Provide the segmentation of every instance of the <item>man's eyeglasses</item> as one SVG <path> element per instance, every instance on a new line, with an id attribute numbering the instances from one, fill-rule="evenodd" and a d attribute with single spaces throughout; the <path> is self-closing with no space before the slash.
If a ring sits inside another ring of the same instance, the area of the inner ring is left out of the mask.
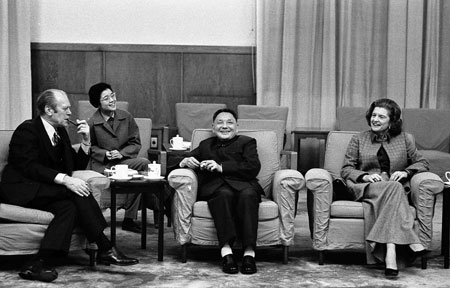
<path id="1" fill-rule="evenodd" d="M 102 99 L 99 100 L 104 101 L 109 101 L 115 99 L 116 99 L 116 93 L 114 92 L 108 95 L 106 95 L 100 98 Z"/>

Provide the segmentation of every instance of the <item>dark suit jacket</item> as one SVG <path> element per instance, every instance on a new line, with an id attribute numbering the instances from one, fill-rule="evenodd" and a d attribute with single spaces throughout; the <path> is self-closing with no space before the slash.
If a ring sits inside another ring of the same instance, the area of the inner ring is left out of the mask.
<path id="1" fill-rule="evenodd" d="M 69 137 L 65 128 L 61 127 L 56 129 L 61 138 L 61 142 L 63 147 L 63 167 L 59 169 L 58 159 L 55 154 L 55 151 L 43 125 L 41 118 L 39 116 L 31 120 L 27 120 L 18 126 L 13 135 L 10 143 L 9 152 L 8 163 L 3 171 L 0 195 L 3 201 L 12 204 L 24 206 L 34 198 L 41 185 L 47 184 L 55 186 L 54 179 L 58 173 L 64 173 L 71 175 L 74 170 L 85 169 L 89 159 L 89 155 L 86 155 L 81 148 L 77 154 L 71 146 Z"/>
<path id="2" fill-rule="evenodd" d="M 256 140 L 250 137 L 241 135 L 239 135 L 228 141 L 221 141 L 216 137 L 212 137 L 201 142 L 198 147 L 189 154 L 200 161 L 207 160 L 213 160 L 222 165 L 223 173 L 214 172 L 198 169 L 197 174 L 199 178 L 199 198 L 206 198 L 225 182 L 237 191 L 252 187 L 262 195 L 263 191 L 256 178 L 260 170 L 261 166 L 258 156 L 256 147 Z"/>

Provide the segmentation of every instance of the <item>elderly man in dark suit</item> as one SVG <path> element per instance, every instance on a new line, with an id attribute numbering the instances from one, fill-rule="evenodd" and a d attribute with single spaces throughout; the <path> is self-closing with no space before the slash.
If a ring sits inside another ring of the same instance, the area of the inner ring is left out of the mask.
<path id="1" fill-rule="evenodd" d="M 37 256 L 24 266 L 18 275 L 25 279 L 50 282 L 56 279 L 58 275 L 56 270 L 47 266 L 49 260 L 55 256 L 66 255 L 69 250 L 72 232 L 76 224 L 84 231 L 89 241 L 97 243 L 99 247 L 98 262 L 102 264 L 131 265 L 138 263 L 136 259 L 129 258 L 113 247 L 103 231 L 107 224 L 96 201 L 91 193 L 89 185 L 83 180 L 71 177 L 73 171 L 79 169 L 85 169 L 89 159 L 90 141 L 89 127 L 85 121 L 77 121 L 77 131 L 82 137 L 81 147 L 77 153 L 71 146 L 69 138 L 65 128 L 68 124 L 71 113 L 69 99 L 63 90 L 51 89 L 43 92 L 37 99 L 37 107 L 40 115 L 31 120 L 27 120 L 18 126 L 11 139 L 8 163 L 3 172 L 0 195 L 3 202 L 50 212 L 54 214 L 54 218 L 47 228 Z"/>
<path id="2" fill-rule="evenodd" d="M 250 137 L 237 134 L 237 115 L 232 109 L 219 109 L 213 116 L 212 130 L 216 136 L 201 142 L 199 146 L 190 153 L 189 157 L 185 158 L 180 162 L 179 166 L 198 170 L 199 184 L 199 200 L 206 200 L 211 213 L 214 220 L 222 256 L 222 269 L 225 273 L 234 274 L 239 270 L 232 252 L 232 246 L 237 236 L 241 239 L 244 252 L 241 269 L 241 273 L 246 274 L 256 273 L 257 269 L 254 261 L 257 233 L 259 203 L 261 199 L 262 189 L 256 179 L 261 167 L 257 152 L 256 140 Z"/>

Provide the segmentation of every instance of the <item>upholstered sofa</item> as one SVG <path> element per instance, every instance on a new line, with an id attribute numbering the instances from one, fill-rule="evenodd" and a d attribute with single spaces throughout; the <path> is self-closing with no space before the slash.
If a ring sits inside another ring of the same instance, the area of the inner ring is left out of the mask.
<path id="1" fill-rule="evenodd" d="M 417 147 L 430 163 L 430 171 L 436 174 L 445 181 L 448 181 L 444 178 L 445 171 L 450 171 L 450 110 L 438 109 L 428 109 L 422 108 L 418 109 L 410 108 L 403 108 L 402 115 L 404 126 L 404 130 L 414 135 Z M 337 130 L 344 131 L 362 131 L 370 129 L 364 116 L 368 108 L 356 107 L 337 107 Z"/>
<path id="2" fill-rule="evenodd" d="M 19 255 L 34 254 L 38 251 L 40 244 L 48 225 L 53 218 L 53 214 L 48 212 L 35 209 L 31 209 L 3 203 L 0 203 L 0 255 Z M 84 170 L 82 171 L 74 171 L 73 176 L 78 178 L 85 179 L 90 185 L 93 190 L 94 195 L 101 195 L 102 191 L 109 188 L 109 179 L 102 175 L 93 171 Z M 91 250 L 90 259 L 90 264 L 94 265 L 95 256 L 93 250 L 97 246 L 89 244 L 81 230 L 76 228 L 73 233 L 72 237 L 70 250 L 88 249 Z M 7 162 L 10 140 L 14 131 L 10 130 L 0 130 L 0 177 Z"/>
<path id="3" fill-rule="evenodd" d="M 255 138 L 257 142 L 257 148 L 261 165 L 261 170 L 257 177 L 265 193 L 259 208 L 257 246 L 281 246 L 283 250 L 283 264 L 288 262 L 288 247 L 294 244 L 294 224 L 296 201 L 298 193 L 305 193 L 305 181 L 301 173 L 293 169 L 280 169 L 280 154 L 277 146 L 278 139 L 274 131 L 265 130 L 253 131 L 240 130 L 239 134 Z M 197 193 L 198 183 L 196 174 L 193 170 L 185 168 L 173 170 L 168 176 L 169 185 L 175 190 L 172 205 L 172 215 L 175 238 L 182 248 L 182 262 L 186 262 L 186 248 L 188 244 L 218 246 L 215 226 L 206 201 L 197 201 Z M 192 142 L 192 147 L 196 148 L 202 140 L 213 136 L 211 129 L 197 129 L 193 131 Z"/>

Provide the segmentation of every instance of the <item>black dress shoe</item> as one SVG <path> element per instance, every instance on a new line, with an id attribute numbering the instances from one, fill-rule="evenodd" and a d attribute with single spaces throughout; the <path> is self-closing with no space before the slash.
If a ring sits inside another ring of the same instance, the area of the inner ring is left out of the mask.
<path id="1" fill-rule="evenodd" d="M 385 270 L 385 274 L 386 278 L 396 278 L 398 276 L 399 272 L 399 270 L 398 269 L 394 269 L 386 268 Z"/>
<path id="2" fill-rule="evenodd" d="M 406 256 L 406 262 L 409 263 L 414 263 L 417 258 L 420 258 L 426 255 L 428 251 L 425 249 L 417 251 L 413 251 L 412 249 L 408 247 L 407 249 Z"/>
<path id="3" fill-rule="evenodd" d="M 241 272 L 243 274 L 253 274 L 257 272 L 256 264 L 253 256 L 244 256 L 242 261 Z"/>
<path id="4" fill-rule="evenodd" d="M 19 276 L 24 279 L 29 280 L 35 280 L 45 282 L 51 282 L 57 279 L 58 275 L 57 271 L 55 269 L 51 268 L 45 266 L 43 260 L 36 260 L 26 264 L 21 270 L 19 273 Z"/>
<path id="5" fill-rule="evenodd" d="M 238 267 L 234 258 L 233 254 L 228 254 L 222 258 L 222 269 L 224 273 L 230 274 L 234 274 L 238 273 Z"/>
<path id="6" fill-rule="evenodd" d="M 128 231 L 136 233 L 141 233 L 141 227 L 132 220 L 127 220 L 125 219 L 122 223 L 122 230 Z"/>
<path id="7" fill-rule="evenodd" d="M 105 251 L 99 252 L 97 259 L 98 264 L 111 265 L 127 266 L 132 265 L 138 264 L 139 262 L 137 259 L 128 257 L 118 250 L 117 248 L 113 247 L 112 249 Z"/>

